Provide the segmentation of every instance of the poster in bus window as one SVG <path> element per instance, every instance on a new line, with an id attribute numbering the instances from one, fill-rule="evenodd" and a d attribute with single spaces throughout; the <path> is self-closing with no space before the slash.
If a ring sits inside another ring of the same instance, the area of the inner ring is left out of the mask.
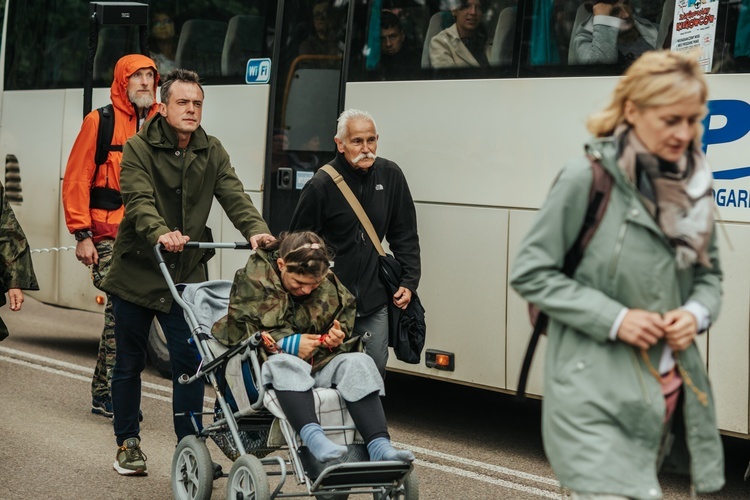
<path id="1" fill-rule="evenodd" d="M 719 2 L 715 0 L 677 0 L 675 7 L 671 49 L 677 51 L 688 51 L 700 48 L 700 57 L 699 62 L 705 73 L 711 71 Z"/>

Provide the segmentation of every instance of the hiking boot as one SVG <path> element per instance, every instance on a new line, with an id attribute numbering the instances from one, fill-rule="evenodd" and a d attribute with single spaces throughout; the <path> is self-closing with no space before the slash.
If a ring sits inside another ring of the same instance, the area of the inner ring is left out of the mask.
<path id="1" fill-rule="evenodd" d="M 139 447 L 140 442 L 139 439 L 135 438 L 129 438 L 124 442 L 123 446 L 118 447 L 116 459 L 112 467 L 121 475 L 147 475 L 146 457 Z"/>
<path id="2" fill-rule="evenodd" d="M 92 404 L 91 413 L 93 414 L 102 415 L 108 418 L 113 418 L 113 408 L 111 398 L 108 396 L 103 396 L 101 397 L 92 397 Z"/>

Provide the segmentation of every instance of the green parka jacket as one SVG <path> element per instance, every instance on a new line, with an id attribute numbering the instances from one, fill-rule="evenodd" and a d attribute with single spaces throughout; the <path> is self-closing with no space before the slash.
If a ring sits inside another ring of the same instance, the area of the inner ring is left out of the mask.
<path id="1" fill-rule="evenodd" d="M 121 298 L 145 307 L 165 312 L 170 310 L 173 300 L 154 256 L 153 249 L 160 235 L 176 230 L 190 237 L 190 241 L 211 241 L 206 222 L 215 196 L 235 226 L 246 239 L 256 234 L 269 232 L 267 226 L 247 195 L 230 162 L 230 157 L 217 138 L 206 134 L 201 126 L 193 133 L 187 148 L 179 149 L 177 135 L 160 114 L 144 124 L 140 131 L 125 143 L 121 167 L 121 189 L 125 207 L 125 215 L 115 240 L 111 269 L 102 284 L 104 290 Z M 206 277 L 202 261 L 205 255 L 203 251 L 191 250 L 177 253 L 165 252 L 165 261 L 176 284 L 205 281 Z"/>
<path id="2" fill-rule="evenodd" d="M 342 353 L 362 351 L 360 336 L 352 337 L 356 309 L 354 297 L 333 273 L 329 272 L 321 284 L 306 297 L 295 298 L 283 288 L 276 261 L 279 253 L 257 250 L 248 260 L 246 267 L 237 271 L 231 290 L 228 315 L 215 323 L 211 333 L 219 341 L 231 347 L 258 331 L 266 331 L 277 341 L 296 333 L 319 334 L 327 333 L 336 318 L 347 338 L 341 345 L 332 349 L 322 346 L 317 348 L 310 359 L 313 373 L 321 369 L 335 356 Z"/>
<path id="3" fill-rule="evenodd" d="M 657 460 L 666 406 L 659 381 L 652 376 L 639 350 L 620 341 L 610 341 L 607 336 L 623 306 L 662 313 L 680 307 L 692 298 L 707 308 L 714 322 L 720 310 L 722 277 L 714 235 L 708 252 L 713 267 L 676 268 L 673 248 L 642 203 L 638 191 L 616 164 L 616 149 L 613 140 L 601 139 L 588 144 L 589 152 L 601 156 L 603 165 L 615 180 L 605 214 L 572 279 L 561 273 L 566 250 L 571 247 L 582 225 L 593 175 L 586 157 L 567 163 L 520 248 L 511 273 L 511 285 L 524 299 L 539 306 L 550 317 L 544 375 L 543 438 L 546 453 L 562 486 L 578 492 L 615 494 L 637 499 L 654 499 L 663 496 L 657 480 Z M 724 484 L 723 450 L 715 418 L 714 403 L 705 366 L 694 343 L 674 357 L 692 383 L 683 383 L 681 401 L 675 414 L 673 428 L 678 435 L 663 468 L 689 473 L 698 492 L 718 491 Z M 651 364 L 657 368 L 664 343 L 660 342 L 648 351 Z M 696 394 L 696 390 L 706 395 L 703 404 Z"/>

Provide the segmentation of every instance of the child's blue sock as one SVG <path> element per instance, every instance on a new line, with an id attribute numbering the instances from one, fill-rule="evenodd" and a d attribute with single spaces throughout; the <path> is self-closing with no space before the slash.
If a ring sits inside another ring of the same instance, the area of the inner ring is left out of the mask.
<path id="1" fill-rule="evenodd" d="M 321 426 L 316 423 L 309 423 L 300 430 L 299 434 L 303 442 L 318 461 L 325 462 L 343 457 L 348 449 L 344 446 L 338 445 L 327 438 Z"/>
<path id="2" fill-rule="evenodd" d="M 371 461 L 398 461 L 411 462 L 415 460 L 415 456 L 411 451 L 405 450 L 398 450 L 393 447 L 391 441 L 385 437 L 381 437 L 375 439 L 366 445 Z"/>

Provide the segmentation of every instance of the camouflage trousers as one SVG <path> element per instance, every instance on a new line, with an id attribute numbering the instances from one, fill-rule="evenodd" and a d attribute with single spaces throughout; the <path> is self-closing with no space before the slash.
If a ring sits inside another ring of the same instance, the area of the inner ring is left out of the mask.
<path id="1" fill-rule="evenodd" d="M 115 356 L 116 348 L 114 330 L 114 318 L 111 298 L 108 293 L 104 314 L 104 325 L 99 344 L 97 361 L 92 381 L 92 397 L 101 399 L 110 397 L 110 388 L 112 373 L 115 362 Z M 110 268 L 114 240 L 107 239 L 95 244 L 98 255 L 98 264 L 92 265 L 92 278 L 94 286 L 99 289 Z"/>

